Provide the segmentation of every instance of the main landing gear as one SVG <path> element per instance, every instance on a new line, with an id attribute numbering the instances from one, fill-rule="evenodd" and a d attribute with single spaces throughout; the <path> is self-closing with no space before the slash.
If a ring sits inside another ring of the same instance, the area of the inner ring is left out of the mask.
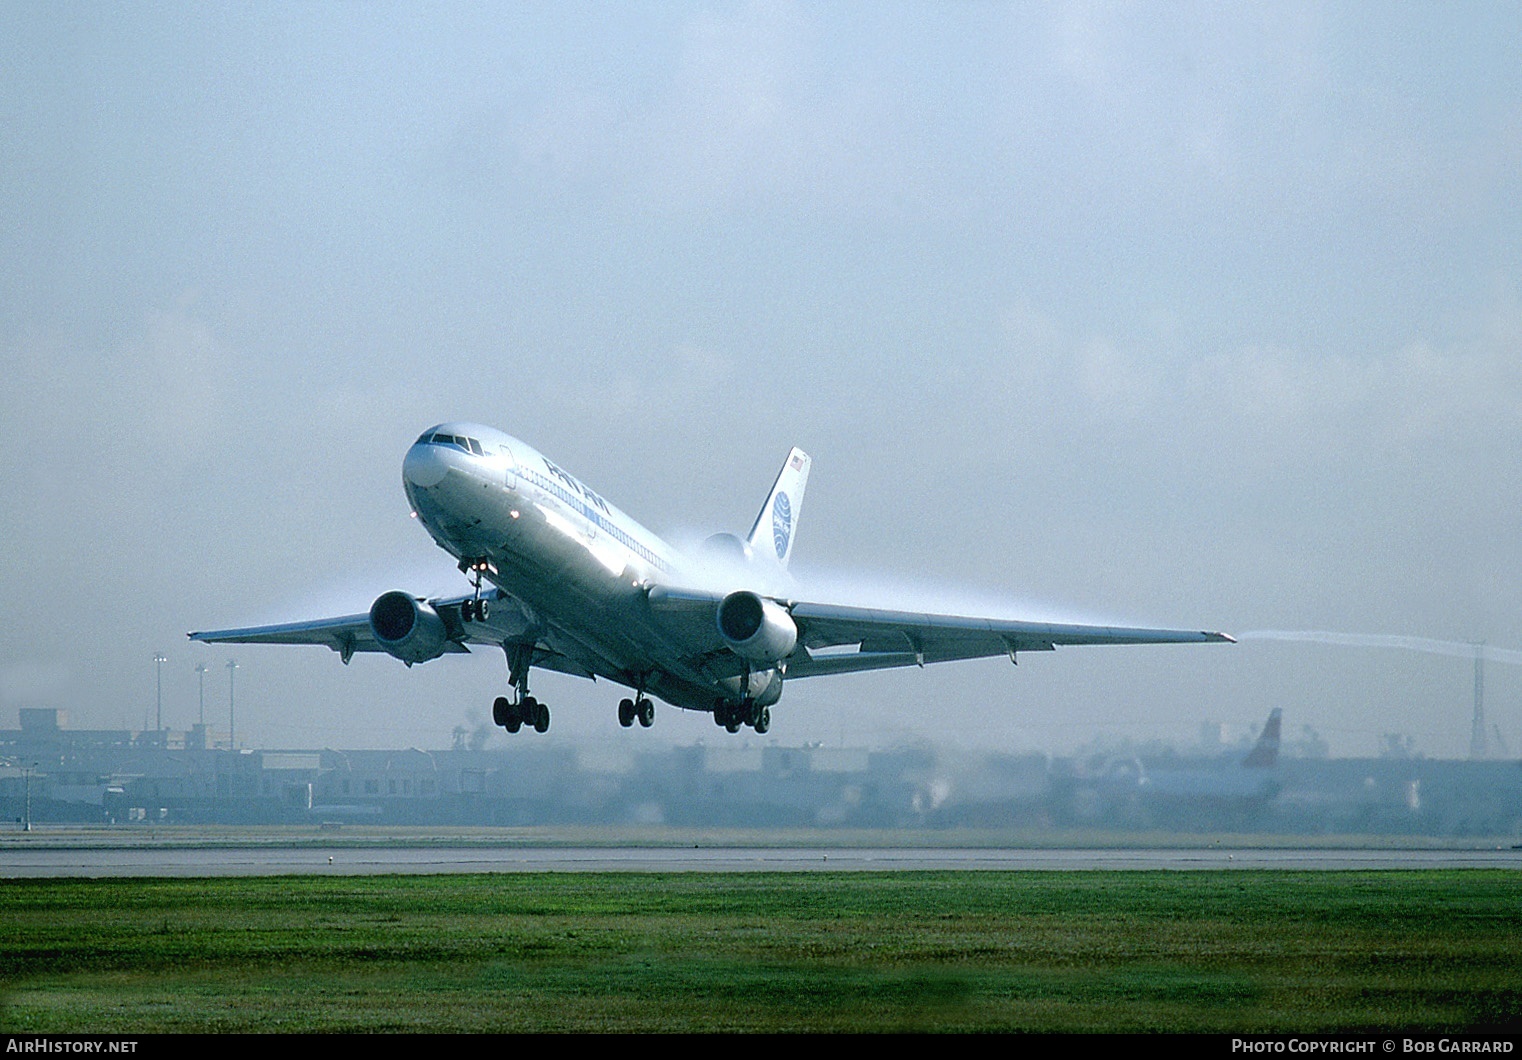
<path id="1" fill-rule="evenodd" d="M 758 706 L 754 700 L 747 699 L 739 702 L 721 701 L 715 704 L 714 713 L 715 722 L 732 734 L 737 732 L 742 725 L 747 725 L 753 728 L 757 734 L 765 734 L 770 728 L 770 712 L 768 706 Z"/>
<path id="2" fill-rule="evenodd" d="M 528 676 L 534 648 L 532 644 L 504 644 L 504 650 L 507 656 L 510 682 L 515 690 L 515 697 L 498 696 L 493 703 L 493 722 L 511 733 L 518 733 L 523 725 L 528 725 L 540 733 L 546 732 L 550 724 L 549 708 L 528 693 Z"/>
<path id="3" fill-rule="evenodd" d="M 624 699 L 619 703 L 618 714 L 620 725 L 626 728 L 631 727 L 637 718 L 642 727 L 648 728 L 653 724 L 655 709 L 653 701 L 641 695 L 634 699 Z"/>
<path id="4" fill-rule="evenodd" d="M 526 696 L 516 703 L 503 696 L 498 696 L 494 702 L 493 709 L 493 719 L 496 724 L 504 728 L 510 733 L 517 733 L 523 725 L 528 725 L 540 733 L 548 731 L 550 721 L 549 708 L 532 696 Z"/>
<path id="5" fill-rule="evenodd" d="M 637 680 L 634 686 L 634 697 L 621 700 L 618 709 L 618 716 L 621 727 L 630 728 L 637 719 L 642 727 L 648 728 L 653 725 L 655 710 L 654 702 L 645 695 L 645 686 L 650 674 L 646 673 L 637 675 Z"/>

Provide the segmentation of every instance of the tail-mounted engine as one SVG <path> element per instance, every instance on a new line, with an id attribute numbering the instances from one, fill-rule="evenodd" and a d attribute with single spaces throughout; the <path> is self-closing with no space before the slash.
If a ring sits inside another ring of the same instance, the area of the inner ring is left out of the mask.
<path id="1" fill-rule="evenodd" d="M 751 662 L 775 664 L 792 653 L 797 643 L 798 629 L 789 612 L 776 602 L 748 591 L 739 591 L 728 594 L 722 601 L 717 611 L 717 623 L 720 634 L 730 649 Z"/>
<path id="2" fill-rule="evenodd" d="M 369 622 L 376 640 L 389 653 L 409 665 L 438 658 L 444 653 L 449 642 L 449 636 L 443 619 L 427 601 L 417 599 L 405 592 L 393 591 L 384 594 L 375 600 L 369 612 Z"/>

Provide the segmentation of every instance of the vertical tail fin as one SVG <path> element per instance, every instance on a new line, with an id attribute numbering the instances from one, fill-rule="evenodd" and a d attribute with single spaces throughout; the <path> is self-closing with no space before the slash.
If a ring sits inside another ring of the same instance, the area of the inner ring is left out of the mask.
<path id="1" fill-rule="evenodd" d="M 796 534 L 796 528 L 811 464 L 811 457 L 795 446 L 786 459 L 766 501 L 759 513 L 748 538 L 752 554 L 773 555 L 781 567 L 787 568 Z"/>
<path id="2" fill-rule="evenodd" d="M 1269 768 L 1275 764 L 1278 756 L 1281 733 L 1281 709 L 1274 707 L 1255 745 L 1241 764 L 1245 768 Z"/>

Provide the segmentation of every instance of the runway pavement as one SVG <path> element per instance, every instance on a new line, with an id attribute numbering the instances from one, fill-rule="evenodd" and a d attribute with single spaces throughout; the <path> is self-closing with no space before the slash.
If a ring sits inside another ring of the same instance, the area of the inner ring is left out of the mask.
<path id="1" fill-rule="evenodd" d="M 533 872 L 687 872 L 973 870 L 1210 870 L 1215 869 L 1346 870 L 1494 867 L 1522 869 L 1522 850 L 1504 849 L 1077 849 L 891 848 L 603 847 L 375 846 L 371 847 L 279 845 L 178 848 L 133 846 L 74 848 L 30 847 L 23 844 L 0 848 L 0 878 L 46 877 L 344 875 Z"/>

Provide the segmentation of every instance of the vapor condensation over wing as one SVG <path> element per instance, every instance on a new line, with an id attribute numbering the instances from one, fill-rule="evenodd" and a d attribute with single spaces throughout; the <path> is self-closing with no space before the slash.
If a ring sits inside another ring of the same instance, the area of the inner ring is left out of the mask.
<path id="1" fill-rule="evenodd" d="M 1411 636 L 1343 633 L 1327 631 L 1304 631 L 1260 630 L 1238 634 L 1240 640 L 1271 640 L 1318 643 L 1354 647 L 1394 649 L 1449 656 L 1473 658 L 1478 652 L 1485 661 L 1517 665 L 1522 665 L 1522 651 L 1494 647 L 1486 645 Z"/>
<path id="2" fill-rule="evenodd" d="M 795 570 L 797 591 L 806 598 L 844 605 L 933 614 L 975 616 L 1008 620 L 1096 625 L 1136 625 L 1140 623 L 1025 598 L 1018 598 L 953 584 L 900 577 L 873 572 L 851 572 L 813 568 Z"/>

